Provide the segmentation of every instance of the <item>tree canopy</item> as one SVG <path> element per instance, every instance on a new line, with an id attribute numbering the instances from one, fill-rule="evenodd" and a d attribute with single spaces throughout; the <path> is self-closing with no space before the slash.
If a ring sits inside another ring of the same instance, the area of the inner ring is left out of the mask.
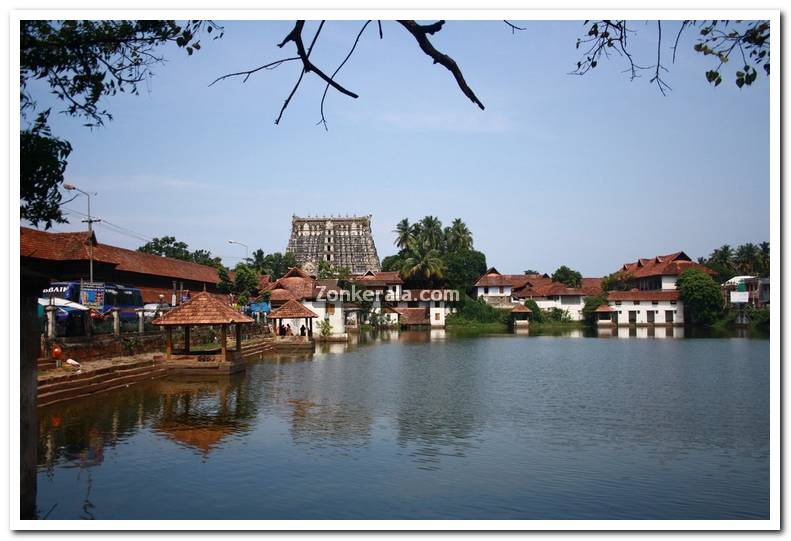
<path id="1" fill-rule="evenodd" d="M 210 251 L 201 249 L 193 251 L 189 251 L 189 246 L 184 241 L 177 241 L 175 237 L 171 236 L 165 236 L 160 238 L 155 238 L 144 245 L 138 248 L 138 251 L 160 256 L 212 266 L 218 268 L 222 266 L 221 257 L 212 256 Z"/>
<path id="2" fill-rule="evenodd" d="M 676 286 L 679 291 L 679 298 L 684 304 L 687 321 L 692 324 L 708 325 L 712 323 L 721 315 L 723 308 L 723 298 L 718 284 L 706 273 L 698 269 L 692 268 L 686 270 L 679 275 Z"/>
<path id="3" fill-rule="evenodd" d="M 577 288 L 581 287 L 582 281 L 582 277 L 581 273 L 566 266 L 567 265 L 562 265 L 552 274 L 551 278 L 553 281 L 562 283 L 571 288 Z"/>

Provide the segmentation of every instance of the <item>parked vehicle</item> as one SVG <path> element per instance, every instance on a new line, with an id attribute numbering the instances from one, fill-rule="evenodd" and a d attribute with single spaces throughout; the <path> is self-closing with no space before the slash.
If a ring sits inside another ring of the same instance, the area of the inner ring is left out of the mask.
<path id="1" fill-rule="evenodd" d="M 158 311 L 163 313 L 168 311 L 172 308 L 170 304 L 164 303 L 163 304 L 157 303 L 148 303 L 143 306 L 144 312 L 144 317 L 150 318 L 151 317 L 155 317 Z"/>
<path id="2" fill-rule="evenodd" d="M 38 314 L 42 327 L 45 333 L 47 323 L 45 310 L 48 305 L 52 305 L 56 307 L 55 314 L 55 332 L 56 336 L 79 336 L 84 334 L 85 326 L 85 319 L 88 313 L 88 308 L 77 303 L 60 298 L 38 298 Z"/>

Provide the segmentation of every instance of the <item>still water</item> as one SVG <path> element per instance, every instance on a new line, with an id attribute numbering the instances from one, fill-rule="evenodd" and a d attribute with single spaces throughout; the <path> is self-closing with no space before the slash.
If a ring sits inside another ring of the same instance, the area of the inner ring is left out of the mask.
<path id="1" fill-rule="evenodd" d="M 184 377 L 155 381 L 88 399 L 55 405 L 40 411 L 38 513 L 50 519 L 764 519 L 769 515 L 769 341 L 737 338 L 667 339 L 497 336 L 458 337 L 434 331 L 422 333 L 391 333 L 363 339 L 359 344 L 323 346 L 313 356 L 269 358 L 249 363 L 246 374 L 209 380 Z"/>

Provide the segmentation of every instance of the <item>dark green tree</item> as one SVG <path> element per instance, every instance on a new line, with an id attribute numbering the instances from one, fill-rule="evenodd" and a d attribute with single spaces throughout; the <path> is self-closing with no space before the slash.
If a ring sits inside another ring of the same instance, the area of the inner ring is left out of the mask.
<path id="1" fill-rule="evenodd" d="M 598 295 L 586 297 L 584 300 L 584 305 L 582 310 L 582 314 L 585 322 L 591 325 L 595 324 L 596 318 L 596 314 L 595 310 L 600 306 L 607 303 L 607 294 L 603 293 Z"/>
<path id="2" fill-rule="evenodd" d="M 524 306 L 530 309 L 532 313 L 530 316 L 531 320 L 537 323 L 543 323 L 544 319 L 542 311 L 535 300 L 531 299 L 527 299 L 524 303 Z"/>
<path id="3" fill-rule="evenodd" d="M 185 261 L 192 261 L 192 255 L 187 244 L 181 241 L 177 241 L 175 237 L 171 236 L 165 236 L 160 238 L 154 238 L 153 240 L 138 248 L 138 251 Z"/>
<path id="4" fill-rule="evenodd" d="M 237 297 L 239 303 L 243 304 L 254 295 L 257 289 L 259 276 L 252 267 L 244 263 L 238 263 L 234 269 L 234 278 L 232 291 Z"/>
<path id="5" fill-rule="evenodd" d="M 676 284 L 679 291 L 679 298 L 684 304 L 686 321 L 694 325 L 708 325 L 712 323 L 722 314 L 723 306 L 723 299 L 719 285 L 706 273 L 698 269 L 692 268 L 686 270 L 680 274 Z"/>
<path id="6" fill-rule="evenodd" d="M 60 210 L 61 194 L 58 188 L 63 182 L 68 157 L 72 149 L 71 145 L 67 142 L 52 136 L 47 121 L 49 110 L 40 113 L 33 127 L 20 131 L 20 208 L 21 218 L 27 220 L 36 226 L 42 222 L 47 230 L 55 223 L 61 223 L 65 221 Z"/>
<path id="7" fill-rule="evenodd" d="M 577 288 L 581 286 L 582 280 L 582 274 L 564 265 L 563 265 L 554 272 L 551 277 L 553 281 L 560 282 L 571 288 Z"/>
<path id="8" fill-rule="evenodd" d="M 487 268 L 486 259 L 485 255 L 481 252 L 469 249 L 448 252 L 444 257 L 444 261 L 446 269 L 444 275 L 446 285 L 452 289 L 456 289 L 464 291 L 470 288 L 477 278 L 486 272 Z"/>

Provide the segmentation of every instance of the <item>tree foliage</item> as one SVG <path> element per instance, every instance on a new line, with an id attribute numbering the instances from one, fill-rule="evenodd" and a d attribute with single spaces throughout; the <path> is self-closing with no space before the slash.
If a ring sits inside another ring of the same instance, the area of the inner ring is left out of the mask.
<path id="1" fill-rule="evenodd" d="M 52 136 L 47 121 L 49 109 L 39 115 L 33 127 L 20 131 L 20 208 L 21 218 L 29 221 L 36 226 L 42 222 L 47 230 L 55 223 L 65 222 L 60 210 L 61 195 L 58 188 L 63 181 L 68 157 L 72 149 L 68 142 Z"/>
<path id="2" fill-rule="evenodd" d="M 537 303 L 534 299 L 528 299 L 524 302 L 524 306 L 531 310 L 530 319 L 537 323 L 542 323 L 544 320 L 542 311 Z"/>
<path id="3" fill-rule="evenodd" d="M 676 286 L 679 291 L 679 298 L 684 304 L 687 321 L 692 324 L 708 325 L 712 323 L 721 315 L 723 308 L 723 298 L 718 284 L 706 273 L 698 269 L 692 268 L 686 270 L 679 275 Z"/>
<path id="4" fill-rule="evenodd" d="M 746 243 L 734 248 L 727 244 L 713 250 L 708 258 L 700 258 L 699 262 L 709 267 L 717 273 L 716 281 L 722 283 L 737 275 L 755 275 L 763 277 L 768 277 L 770 273 L 770 245 L 767 241 L 758 244 Z"/>
<path id="5" fill-rule="evenodd" d="M 551 278 L 553 281 L 562 283 L 571 288 L 579 288 L 582 283 L 582 277 L 581 273 L 566 266 L 562 265 L 552 274 Z"/>
<path id="6" fill-rule="evenodd" d="M 177 241 L 175 237 L 171 236 L 166 236 L 159 238 L 155 238 L 144 245 L 138 248 L 138 251 L 155 255 L 211 266 L 218 268 L 222 266 L 221 257 L 212 256 L 210 251 L 201 249 L 193 251 L 189 251 L 189 246 L 184 241 Z"/>
<path id="7" fill-rule="evenodd" d="M 595 324 L 596 316 L 595 310 L 600 306 L 607 303 L 607 296 L 606 292 L 601 294 L 587 297 L 584 300 L 584 305 L 582 311 L 583 319 L 589 324 Z"/>
<path id="8" fill-rule="evenodd" d="M 260 275 L 270 275 L 273 281 L 281 277 L 292 268 L 298 266 L 295 256 L 290 252 L 282 253 L 278 252 L 267 254 L 261 249 L 256 249 L 252 255 L 253 257 L 248 260 L 248 264 Z"/>

